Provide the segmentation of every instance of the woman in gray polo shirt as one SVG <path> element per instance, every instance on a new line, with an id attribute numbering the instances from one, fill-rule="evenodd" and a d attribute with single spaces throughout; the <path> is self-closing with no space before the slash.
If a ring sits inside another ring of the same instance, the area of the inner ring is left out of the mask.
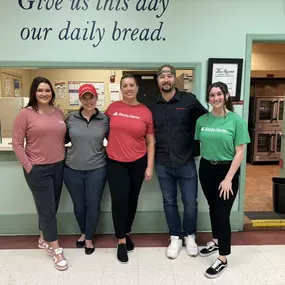
<path id="1" fill-rule="evenodd" d="M 82 104 L 80 110 L 70 114 L 66 120 L 67 130 L 66 142 L 71 141 L 71 147 L 67 149 L 67 152 L 64 171 L 64 182 L 71 196 L 74 206 L 74 210 L 75 216 L 82 234 L 76 243 L 77 247 L 85 247 L 85 254 L 92 254 L 95 250 L 92 239 L 99 221 L 101 200 L 106 181 L 106 159 L 105 148 L 103 144 L 104 140 L 107 136 L 109 131 L 109 120 L 107 116 L 99 111 L 96 107 L 97 97 L 97 93 L 95 87 L 89 84 L 83 84 L 79 90 L 79 98 Z"/>

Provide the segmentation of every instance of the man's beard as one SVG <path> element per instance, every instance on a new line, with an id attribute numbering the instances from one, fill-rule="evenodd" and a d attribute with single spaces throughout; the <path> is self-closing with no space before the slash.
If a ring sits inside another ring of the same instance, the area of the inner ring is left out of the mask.
<path id="1" fill-rule="evenodd" d="M 170 87 L 166 87 L 162 86 L 161 89 L 162 92 L 169 93 L 174 89 L 174 86 L 172 85 L 168 86 Z"/>

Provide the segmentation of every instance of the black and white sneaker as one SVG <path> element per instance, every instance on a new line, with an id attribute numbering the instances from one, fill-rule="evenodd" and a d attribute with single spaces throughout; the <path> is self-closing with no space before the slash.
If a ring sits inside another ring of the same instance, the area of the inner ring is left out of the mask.
<path id="1" fill-rule="evenodd" d="M 213 254 L 217 251 L 218 251 L 219 247 L 218 246 L 214 241 L 209 241 L 211 242 L 208 242 L 206 247 L 200 250 L 199 255 L 203 257 L 209 256 Z"/>
<path id="2" fill-rule="evenodd" d="M 205 275 L 206 277 L 211 279 L 219 277 L 226 269 L 227 267 L 227 262 L 224 263 L 224 262 L 219 259 L 216 259 L 210 267 L 206 270 Z"/>

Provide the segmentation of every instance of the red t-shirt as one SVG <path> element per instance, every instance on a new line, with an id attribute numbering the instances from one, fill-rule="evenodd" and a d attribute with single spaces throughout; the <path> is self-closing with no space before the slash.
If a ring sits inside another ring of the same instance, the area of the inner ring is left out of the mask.
<path id="1" fill-rule="evenodd" d="M 122 162 L 131 162 L 137 160 L 145 155 L 147 151 L 146 134 L 153 134 L 154 132 L 153 121 L 151 112 L 144 104 L 130 105 L 121 101 L 117 101 L 110 104 L 105 113 L 110 119 L 110 131 L 108 139 L 107 152 L 108 155 L 111 159 Z"/>

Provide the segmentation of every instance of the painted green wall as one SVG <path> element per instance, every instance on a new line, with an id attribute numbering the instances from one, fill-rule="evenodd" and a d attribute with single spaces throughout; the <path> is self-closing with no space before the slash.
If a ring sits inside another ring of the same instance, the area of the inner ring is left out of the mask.
<path id="1" fill-rule="evenodd" d="M 126 11 L 96 11 L 96 1 L 90 1 L 88 11 L 70 11 L 70 0 L 62 0 L 63 8 L 59 11 L 49 10 L 51 11 L 24 10 L 20 8 L 17 1 L 5 1 L 0 10 L 0 34 L 1 38 L 0 61 L 9 63 L 18 61 L 30 63 L 35 61 L 44 62 L 60 63 L 64 65 L 71 63 L 90 64 L 94 63 L 103 65 L 107 63 L 142 62 L 202 62 L 202 91 L 205 91 L 206 75 L 206 62 L 209 57 L 238 57 L 245 58 L 246 34 L 282 34 L 285 30 L 285 9 L 283 0 L 260 0 L 257 5 L 255 0 L 219 0 L 215 1 L 203 0 L 169 0 L 159 1 L 158 11 L 136 11 L 135 4 L 143 1 L 137 0 L 130 0 L 130 8 Z M 65 27 L 67 20 L 72 21 L 73 27 L 86 27 L 86 21 L 96 21 L 100 28 L 106 28 L 106 34 L 98 47 L 94 48 L 91 41 L 58 41 L 58 35 L 61 29 Z M 163 22 L 161 36 L 166 40 L 144 42 L 127 40 L 123 41 L 112 41 L 113 22 L 117 20 L 121 27 L 132 28 L 150 28 L 154 29 L 159 26 L 159 22 Z M 23 27 L 49 27 L 53 29 L 46 40 L 31 40 L 23 41 L 20 37 L 20 32 Z M 163 2 L 169 3 L 162 17 L 157 19 L 156 14 L 161 14 Z M 28 3 L 28 0 L 22 0 L 23 3 Z M 34 6 L 40 1 L 36 0 Z M 146 0 L 147 3 L 155 1 Z"/>
<path id="2" fill-rule="evenodd" d="M 0 152 L 0 178 L 1 184 L 0 193 L 1 197 L 0 204 L 0 235 L 38 234 L 37 223 L 37 216 L 32 196 L 23 176 L 23 171 L 13 152 Z M 142 189 L 139 201 L 138 210 L 133 229 L 133 232 L 146 233 L 157 233 L 166 232 L 167 228 L 162 203 L 162 198 L 157 179 L 155 176 L 152 181 L 144 183 Z M 58 217 L 59 231 L 64 234 L 69 234 L 78 233 L 78 228 L 72 210 L 72 204 L 68 192 L 64 186 L 61 199 Z M 108 185 L 107 185 L 102 199 L 101 208 L 102 214 L 98 229 L 98 233 L 113 233 L 113 224 L 111 214 L 111 206 Z M 198 231 L 208 231 L 210 228 L 206 202 L 200 188 L 199 191 L 199 202 Z M 239 216 L 236 211 L 232 216 L 233 229 L 239 229 Z M 183 208 L 181 203 L 179 194 L 179 206 L 181 212 Z"/>
<path id="3" fill-rule="evenodd" d="M 22 2 L 25 7 L 29 6 L 30 1 L 24 1 L 5 1 L 0 7 L 0 67 L 38 67 L 129 68 L 143 68 L 156 67 L 161 63 L 170 62 L 182 67 L 200 66 L 196 71 L 196 93 L 203 103 L 206 86 L 206 69 L 207 59 L 211 57 L 224 58 L 246 58 L 244 71 L 248 77 L 243 76 L 242 93 L 241 99 L 245 100 L 245 109 L 239 105 L 235 110 L 246 118 L 248 105 L 249 88 L 243 82 L 249 82 L 250 58 L 250 51 L 246 51 L 246 34 L 280 34 L 280 40 L 285 31 L 285 9 L 283 0 L 260 0 L 257 5 L 256 0 L 219 0 L 215 1 L 203 0 L 170 0 L 158 1 L 157 11 L 136 11 L 135 5 L 144 1 L 132 0 L 127 11 L 96 11 L 97 1 L 90 1 L 90 7 L 85 11 L 70 11 L 70 1 L 62 0 L 62 9 L 58 11 L 53 10 L 47 11 L 34 9 L 25 11 L 18 6 Z M 36 233 L 35 210 L 31 196 L 22 175 L 21 169 L 13 154 L 1 153 L 0 172 L 0 234 L 17 233 Z M 140 202 L 139 211 L 135 227 L 136 231 L 166 231 L 165 223 L 157 181 L 153 180 L 151 187 L 144 185 Z M 60 31 L 70 20 L 73 27 L 85 27 L 87 22 L 95 21 L 99 28 L 106 28 L 103 39 L 97 47 L 91 46 L 97 40 L 61 41 L 57 38 Z M 162 23 L 161 40 L 147 41 L 131 40 L 117 41 L 111 40 L 115 20 L 121 28 L 156 29 Z M 72 213 L 69 197 L 64 189 L 59 215 L 60 231 L 69 233 L 77 231 Z M 233 229 L 241 230 L 243 223 L 243 202 L 245 178 L 245 169 L 243 164 L 240 196 L 235 205 L 232 217 Z M 21 30 L 26 27 L 39 27 L 52 29 L 46 40 L 22 40 L 20 36 Z M 100 229 L 104 232 L 112 232 L 112 223 L 110 217 L 108 191 L 104 191 L 103 214 Z M 210 230 L 206 204 L 200 189 L 199 194 L 199 230 Z M 163 15 L 159 17 L 163 9 L 163 4 L 167 7 Z M 41 2 L 36 0 L 34 6 Z"/>

